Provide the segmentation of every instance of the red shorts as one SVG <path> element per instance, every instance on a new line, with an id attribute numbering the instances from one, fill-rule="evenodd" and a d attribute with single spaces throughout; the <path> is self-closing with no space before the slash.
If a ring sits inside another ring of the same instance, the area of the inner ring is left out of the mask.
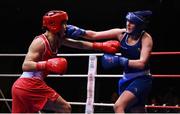
<path id="1" fill-rule="evenodd" d="M 56 91 L 51 88 L 42 80 L 34 78 L 18 78 L 14 84 L 13 83 L 12 90 L 12 100 L 13 98 L 12 105 L 12 113 L 32 113 L 40 111 L 44 106 L 47 101 L 47 100 L 54 101 L 60 96 Z"/>

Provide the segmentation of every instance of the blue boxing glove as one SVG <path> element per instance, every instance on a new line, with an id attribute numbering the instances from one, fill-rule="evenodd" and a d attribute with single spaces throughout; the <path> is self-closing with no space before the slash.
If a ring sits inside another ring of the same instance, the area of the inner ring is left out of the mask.
<path id="1" fill-rule="evenodd" d="M 119 66 L 120 65 L 124 67 L 125 68 L 129 67 L 128 66 L 128 62 L 129 62 L 128 58 L 123 57 L 121 56 L 110 54 L 104 54 L 102 57 L 102 62 L 101 60 L 102 64 L 102 65 L 104 69 L 108 69 Z"/>
<path id="2" fill-rule="evenodd" d="M 65 33 L 66 35 L 66 37 L 75 38 L 76 38 L 80 37 L 86 33 L 87 32 L 83 29 L 73 25 L 67 25 Z"/>

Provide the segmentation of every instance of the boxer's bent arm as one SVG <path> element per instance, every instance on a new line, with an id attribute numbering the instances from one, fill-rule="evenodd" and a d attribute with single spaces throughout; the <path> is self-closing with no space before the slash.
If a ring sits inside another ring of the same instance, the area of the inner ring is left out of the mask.
<path id="1" fill-rule="evenodd" d="M 140 59 L 136 60 L 129 60 L 129 65 L 127 66 L 135 68 L 143 69 L 147 63 L 151 54 L 152 48 L 153 47 L 153 43 L 152 38 L 149 34 L 145 33 L 142 39 L 142 47 L 140 55 Z"/>
<path id="2" fill-rule="evenodd" d="M 116 28 L 117 29 L 112 29 L 104 31 L 100 31 L 98 32 L 90 30 L 86 30 L 86 34 L 82 36 L 85 38 L 89 40 L 94 40 L 109 39 L 118 39 L 119 41 L 118 37 L 119 35 L 126 31 L 126 29 L 122 29 Z"/>
<path id="3" fill-rule="evenodd" d="M 36 70 L 36 64 L 41 58 L 45 48 L 44 49 L 44 44 L 41 39 L 38 38 L 34 40 L 33 41 L 30 46 L 28 50 L 28 53 L 27 53 L 24 61 L 22 67 L 23 71 L 32 71 Z"/>

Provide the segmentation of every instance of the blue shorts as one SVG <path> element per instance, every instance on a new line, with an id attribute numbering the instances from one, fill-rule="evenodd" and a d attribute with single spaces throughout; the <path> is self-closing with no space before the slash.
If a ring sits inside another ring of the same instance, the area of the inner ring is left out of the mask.
<path id="1" fill-rule="evenodd" d="M 148 75 L 143 76 L 139 77 L 138 77 L 134 79 L 128 81 L 124 81 L 122 77 L 119 81 L 119 86 L 118 84 L 119 89 L 118 91 L 120 96 L 125 90 L 127 90 L 131 92 L 136 96 L 137 100 L 137 101 L 132 104 L 128 107 L 140 106 L 144 106 L 145 105 L 147 101 L 148 95 L 152 87 L 152 77 Z"/>

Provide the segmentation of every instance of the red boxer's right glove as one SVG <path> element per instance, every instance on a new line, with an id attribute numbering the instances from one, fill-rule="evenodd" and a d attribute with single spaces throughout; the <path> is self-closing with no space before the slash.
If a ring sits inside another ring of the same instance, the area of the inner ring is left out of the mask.
<path id="1" fill-rule="evenodd" d="M 120 45 L 119 41 L 113 40 L 109 40 L 111 41 L 101 42 L 94 42 L 93 45 L 93 49 L 97 49 L 107 53 L 114 53 L 118 52 L 119 48 L 120 50 Z"/>
<path id="2" fill-rule="evenodd" d="M 59 74 L 64 74 L 66 72 L 67 68 L 67 62 L 65 58 L 53 58 L 46 61 L 43 61 L 37 62 L 36 67 L 37 70 L 45 70 L 49 72 L 51 72 Z"/>

